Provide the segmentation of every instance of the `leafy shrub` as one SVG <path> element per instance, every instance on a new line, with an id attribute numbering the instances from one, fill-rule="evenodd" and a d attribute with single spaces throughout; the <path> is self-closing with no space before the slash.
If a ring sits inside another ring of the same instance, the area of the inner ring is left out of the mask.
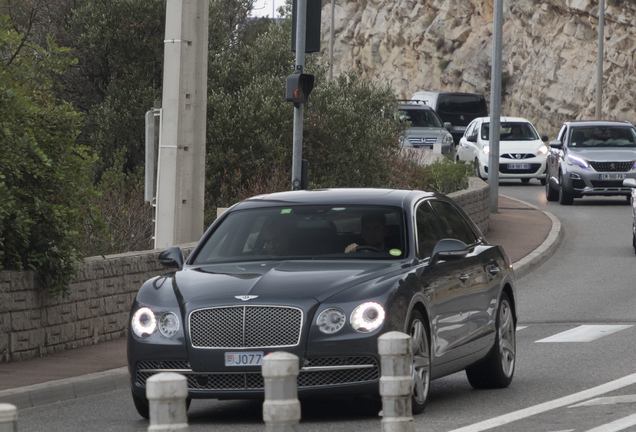
<path id="1" fill-rule="evenodd" d="M 0 255 L 0 269 L 25 270 L 37 270 L 42 286 L 56 296 L 66 293 L 70 281 L 74 274 L 73 264 L 79 260 L 80 231 L 85 222 L 99 228 L 98 214 L 88 199 L 95 194 L 90 178 L 93 160 L 86 149 L 75 142 L 81 122 L 80 116 L 71 105 L 55 99 L 53 91 L 54 79 L 73 63 L 65 49 L 58 48 L 50 38 L 46 47 L 25 43 L 22 35 L 11 29 L 8 17 L 0 17 Z"/>

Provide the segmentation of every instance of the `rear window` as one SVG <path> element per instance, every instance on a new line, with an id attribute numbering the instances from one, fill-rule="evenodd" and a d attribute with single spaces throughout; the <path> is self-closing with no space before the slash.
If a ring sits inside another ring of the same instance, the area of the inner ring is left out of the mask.
<path id="1" fill-rule="evenodd" d="M 437 111 L 441 114 L 465 114 L 475 116 L 473 117 L 487 116 L 487 108 L 485 100 L 483 96 L 475 94 L 454 94 L 450 95 L 439 95 Z"/>

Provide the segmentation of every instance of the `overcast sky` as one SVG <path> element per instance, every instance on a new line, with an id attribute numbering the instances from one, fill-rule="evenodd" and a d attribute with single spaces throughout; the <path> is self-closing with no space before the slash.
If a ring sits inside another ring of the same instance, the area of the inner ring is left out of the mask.
<path id="1" fill-rule="evenodd" d="M 274 13 L 278 17 L 279 15 L 277 9 L 284 5 L 285 0 L 254 0 L 254 7 L 252 11 L 251 16 L 256 17 L 271 17 Z"/>

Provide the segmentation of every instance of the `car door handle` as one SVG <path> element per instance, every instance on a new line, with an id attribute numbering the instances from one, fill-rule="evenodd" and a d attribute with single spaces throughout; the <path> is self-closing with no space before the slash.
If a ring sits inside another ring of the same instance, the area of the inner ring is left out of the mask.
<path id="1" fill-rule="evenodd" d="M 499 274 L 500 272 L 500 268 L 497 266 L 493 266 L 495 265 L 488 267 L 488 272 L 492 275 L 494 276 Z"/>
<path id="2" fill-rule="evenodd" d="M 470 277 L 468 274 L 464 273 L 462 273 L 459 277 L 459 278 L 462 282 L 466 282 Z"/>

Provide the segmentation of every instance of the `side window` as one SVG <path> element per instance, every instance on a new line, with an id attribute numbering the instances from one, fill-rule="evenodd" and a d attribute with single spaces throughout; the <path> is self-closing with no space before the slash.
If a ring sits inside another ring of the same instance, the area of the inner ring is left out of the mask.
<path id="1" fill-rule="evenodd" d="M 449 203 L 441 201 L 432 201 L 431 204 L 438 216 L 442 225 L 443 237 L 448 238 L 454 238 L 462 241 L 468 245 L 476 243 L 477 239 L 476 235 L 460 213 Z"/>
<path id="2" fill-rule="evenodd" d="M 434 214 L 428 202 L 424 202 L 416 209 L 416 218 L 417 250 L 416 252 L 418 259 L 424 259 L 430 257 L 431 254 L 435 245 L 440 238 L 440 230 Z"/>

